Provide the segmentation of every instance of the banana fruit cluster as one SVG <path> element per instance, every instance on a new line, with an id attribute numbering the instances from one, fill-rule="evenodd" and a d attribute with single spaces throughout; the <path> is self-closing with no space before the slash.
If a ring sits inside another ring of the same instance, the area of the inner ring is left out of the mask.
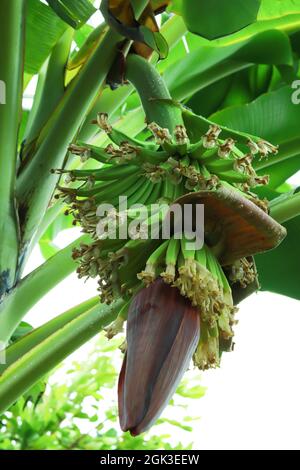
<path id="1" fill-rule="evenodd" d="M 221 127 L 200 117 L 195 117 L 198 130 L 206 129 L 199 138 L 196 131 L 181 124 L 176 126 L 173 134 L 154 123 L 148 124 L 148 133 L 146 140 L 140 140 L 127 136 L 110 125 L 107 114 L 99 113 L 96 122 L 112 141 L 105 149 L 78 141 L 70 146 L 70 152 L 80 156 L 82 162 L 93 160 L 96 169 L 56 170 L 63 175 L 64 186 L 59 187 L 59 195 L 69 206 L 68 212 L 73 214 L 75 224 L 79 223 L 84 232 L 90 234 L 93 240 L 91 244 L 84 244 L 74 250 L 73 257 L 80 262 L 77 271 L 79 276 L 98 278 L 101 301 L 109 303 L 122 296 L 126 302 L 117 321 L 107 332 L 110 337 L 119 332 L 127 313 L 133 296 L 159 279 L 176 289 L 198 309 L 201 323 L 199 345 L 194 355 L 194 362 L 201 369 L 219 366 L 222 351 L 231 351 L 236 309 L 232 296 L 232 286 L 238 284 L 242 289 L 252 284 L 257 286 L 256 271 L 252 255 L 277 245 L 285 235 L 284 229 L 269 217 L 267 201 L 261 200 L 252 192 L 252 187 L 268 184 L 268 176 L 257 176 L 252 164 L 254 159 L 267 157 L 278 152 L 277 147 L 261 139 Z M 155 221 L 159 234 L 161 225 L 173 203 L 182 201 L 187 197 L 193 202 L 203 202 L 209 213 L 204 228 L 205 234 L 204 245 L 199 249 L 187 249 L 188 240 L 184 236 L 180 241 L 174 232 L 167 241 L 159 237 L 151 238 L 148 231 Z M 116 208 L 106 214 L 103 220 L 109 225 L 114 217 L 117 236 L 111 239 L 107 230 L 102 237 L 97 232 L 99 221 L 98 206 L 106 203 Z M 134 236 L 120 237 L 125 220 L 134 220 L 137 204 L 145 206 L 146 212 L 143 223 L 138 226 Z M 127 198 L 125 211 L 118 210 L 118 204 L 123 195 Z M 191 120 L 191 113 L 186 112 L 186 124 Z M 157 205 L 156 212 L 152 210 L 153 204 Z"/>

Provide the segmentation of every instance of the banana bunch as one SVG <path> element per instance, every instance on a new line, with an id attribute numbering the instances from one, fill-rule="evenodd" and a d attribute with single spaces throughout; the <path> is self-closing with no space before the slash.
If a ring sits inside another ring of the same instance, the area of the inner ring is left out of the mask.
<path id="1" fill-rule="evenodd" d="M 265 201 L 261 201 L 249 190 L 254 186 L 268 184 L 268 176 L 258 177 L 252 166 L 252 158 L 258 154 L 263 157 L 276 153 L 278 148 L 265 141 L 252 137 L 247 140 L 240 134 L 241 145 L 249 151 L 245 154 L 236 146 L 236 142 L 226 128 L 226 140 L 220 140 L 221 127 L 208 123 L 208 131 L 195 143 L 191 143 L 184 125 L 176 126 L 173 138 L 168 131 L 153 123 L 148 126 L 153 135 L 151 141 L 141 141 L 127 136 L 110 125 L 106 114 L 100 113 L 96 122 L 107 134 L 112 142 L 104 149 L 80 142 L 70 145 L 70 152 L 81 157 L 82 163 L 91 158 L 95 163 L 95 169 L 63 170 L 52 170 L 65 176 L 64 183 L 71 186 L 59 187 L 61 197 L 69 204 L 75 220 L 82 226 L 85 232 L 94 236 L 97 223 L 96 211 L 100 204 L 107 203 L 117 206 L 120 196 L 126 195 L 128 208 L 136 204 L 151 205 L 160 200 L 173 201 L 188 192 L 216 188 L 227 185 L 249 198 L 267 212 Z M 232 131 L 232 136 L 237 137 L 237 133 Z M 203 117 L 201 124 L 207 124 Z"/>
<path id="2" fill-rule="evenodd" d="M 117 320 L 108 330 L 109 337 L 120 331 L 133 296 L 146 286 L 150 285 L 159 279 L 178 289 L 182 296 L 190 300 L 192 305 L 200 310 L 201 332 L 199 345 L 194 355 L 194 362 L 201 369 L 218 366 L 222 352 L 231 349 L 236 309 L 233 304 L 231 286 L 236 283 L 245 288 L 256 279 L 256 271 L 251 258 L 235 259 L 229 266 L 221 266 L 216 248 L 206 239 L 201 249 L 188 249 L 188 241 L 185 236 L 180 240 L 173 234 L 167 241 L 161 237 L 162 224 L 172 204 L 187 194 L 198 194 L 202 191 L 214 191 L 224 187 L 255 203 L 264 213 L 268 211 L 267 204 L 251 192 L 251 188 L 268 183 L 268 178 L 258 176 L 252 165 L 253 158 L 262 157 L 277 153 L 277 147 L 261 139 L 224 129 L 199 117 L 201 127 L 206 129 L 198 139 L 193 138 L 193 134 L 181 124 L 175 127 L 174 134 L 152 122 L 148 127 L 150 134 L 148 140 L 142 141 L 127 136 L 110 125 L 106 114 L 100 113 L 95 123 L 109 136 L 111 142 L 105 149 L 79 142 L 70 146 L 70 152 L 80 157 L 83 164 L 89 159 L 94 161 L 95 169 L 53 170 L 61 175 L 65 185 L 60 185 L 58 197 L 63 199 L 69 206 L 67 213 L 73 213 L 74 224 L 79 224 L 84 232 L 90 234 L 93 240 L 91 244 L 83 244 L 72 252 L 74 259 L 80 262 L 77 271 L 79 277 L 98 278 L 101 302 L 110 303 L 121 296 L 126 302 Z M 137 213 L 137 205 L 142 205 L 144 211 L 131 234 L 127 221 L 134 223 Z M 102 204 L 108 204 L 112 207 L 103 215 L 98 213 L 98 207 Z M 120 198 L 126 196 L 126 207 L 120 210 Z M 99 221 L 102 229 L 99 235 Z"/>

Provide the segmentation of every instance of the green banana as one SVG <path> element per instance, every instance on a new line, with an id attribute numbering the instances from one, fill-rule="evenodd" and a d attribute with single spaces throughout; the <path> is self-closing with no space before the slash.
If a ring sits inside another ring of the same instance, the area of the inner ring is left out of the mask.
<path id="1" fill-rule="evenodd" d="M 227 181 L 231 183 L 245 183 L 249 182 L 249 175 L 244 174 L 233 170 L 229 170 L 229 171 L 222 172 L 218 172 L 217 175 L 220 179 Z"/>
<path id="2" fill-rule="evenodd" d="M 83 148 L 87 148 L 89 152 L 89 158 L 91 158 L 99 162 L 104 163 L 112 163 L 109 159 L 109 155 L 106 150 L 106 149 L 80 141 L 78 141 L 78 145 Z"/>
<path id="3" fill-rule="evenodd" d="M 140 169 L 134 165 L 127 165 L 123 164 L 125 165 L 111 166 L 107 167 L 96 170 L 74 170 L 67 173 L 76 178 L 85 177 L 91 177 L 96 181 L 100 181 L 115 180 L 124 177 L 139 173 Z"/>
<path id="4" fill-rule="evenodd" d="M 116 188 L 114 188 L 114 195 L 110 195 L 110 197 L 107 197 L 107 193 L 105 199 L 102 199 L 113 205 L 117 205 L 119 201 L 119 197 L 124 196 L 128 197 L 127 198 L 127 204 L 131 196 L 133 196 L 135 193 L 137 191 L 145 186 L 145 182 L 146 181 L 141 178 L 140 177 L 137 181 L 135 178 L 135 182 L 123 192 L 120 192 L 119 188 L 118 187 L 118 192 L 116 195 Z"/>
<path id="5" fill-rule="evenodd" d="M 121 195 L 125 194 L 127 195 L 131 188 L 136 187 L 137 181 L 136 174 L 129 176 L 120 181 L 111 182 L 110 186 L 105 187 L 104 189 L 100 191 L 96 194 L 94 194 L 94 198 L 95 202 L 100 202 L 104 200 L 109 200 L 113 198 L 118 197 Z M 142 184 L 144 180 L 139 179 L 138 182 Z M 81 192 L 78 190 L 78 196 L 81 196 Z"/>
<path id="6" fill-rule="evenodd" d="M 166 264 L 169 265 L 176 266 L 177 260 L 180 250 L 181 246 L 181 242 L 180 239 L 175 239 L 173 236 L 170 240 L 167 250 L 166 255 Z"/>
<path id="7" fill-rule="evenodd" d="M 117 129 L 112 127 L 111 127 L 107 133 L 112 142 L 119 146 L 127 142 L 130 146 L 139 148 L 140 147 L 150 151 L 155 151 L 158 149 L 158 145 L 152 142 L 142 141 L 126 135 Z"/>
<path id="8" fill-rule="evenodd" d="M 214 161 L 208 162 L 205 163 L 208 170 L 212 173 L 218 174 L 218 172 L 225 172 L 230 170 L 234 170 L 234 166 L 237 160 L 234 158 L 227 158 L 225 159 L 219 159 Z"/>
<path id="9" fill-rule="evenodd" d="M 194 144 L 190 144 L 188 148 L 188 153 L 191 158 L 197 160 L 202 160 L 202 159 L 204 156 L 204 154 L 210 152 L 208 153 L 213 154 L 217 152 L 217 150 L 216 149 L 208 150 L 203 146 L 203 142 L 201 138 L 200 141 Z"/>
<path id="10" fill-rule="evenodd" d="M 195 257 L 196 261 L 202 266 L 205 268 L 207 267 L 207 260 L 206 249 L 205 244 L 200 250 L 196 250 Z"/>
<path id="11" fill-rule="evenodd" d="M 153 189 L 153 187 L 152 183 L 148 180 L 145 184 L 143 182 L 138 191 L 136 191 L 127 199 L 127 203 L 128 207 L 130 207 L 135 204 L 145 204 L 147 200 Z"/>
<path id="12" fill-rule="evenodd" d="M 192 243 L 192 240 L 188 240 L 184 234 L 181 240 L 181 251 L 183 256 L 185 260 L 194 260 L 195 258 L 195 254 L 196 250 L 194 248 L 190 249 L 189 250 L 188 245 Z"/>
<path id="13" fill-rule="evenodd" d="M 145 202 L 145 204 L 152 204 L 157 203 L 157 202 L 160 197 L 161 192 L 163 183 L 161 182 L 157 182 L 159 183 L 152 183 L 152 189 L 150 194 Z"/>
<path id="14" fill-rule="evenodd" d="M 170 240 L 165 240 L 164 242 L 160 244 L 158 248 L 152 253 L 148 259 L 146 264 L 155 266 L 159 264 L 164 258 L 167 251 Z"/>
<path id="15" fill-rule="evenodd" d="M 212 253 L 210 249 L 206 247 L 205 252 L 206 250 L 207 263 L 207 267 L 208 269 L 211 273 L 214 278 L 219 281 L 219 275 L 218 262 L 217 262 L 215 257 Z"/>

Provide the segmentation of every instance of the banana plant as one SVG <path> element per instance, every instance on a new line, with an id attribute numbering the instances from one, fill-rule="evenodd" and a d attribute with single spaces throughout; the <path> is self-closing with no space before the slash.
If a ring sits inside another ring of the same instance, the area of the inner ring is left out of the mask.
<path id="1" fill-rule="evenodd" d="M 0 81 L 0 241 L 0 339 L 5 360 L 0 367 L 0 410 L 1 414 L 66 357 L 105 327 L 109 339 L 126 328 L 124 360 L 119 380 L 119 411 L 121 428 L 138 436 L 155 422 L 174 393 L 191 360 L 202 370 L 219 367 L 222 354 L 231 351 L 238 304 L 258 288 L 300 299 L 298 266 L 299 262 L 300 199 L 297 187 L 289 181 L 300 170 L 299 77 L 300 0 L 267 0 L 195 2 L 191 0 L 101 0 L 102 22 L 89 21 L 97 9 L 91 0 L 2 0 L 0 6 Z M 75 269 L 81 278 L 98 278 L 100 295 L 76 306 L 30 332 L 23 321 L 30 308 Z M 82 235 L 63 250 L 54 245 L 56 234 L 75 225 L 82 227 Z M 183 210 L 187 204 L 192 207 L 190 233 L 179 237 L 175 206 Z M 199 203 L 205 208 L 202 245 L 191 243 Z M 28 275 L 23 275 L 30 253 L 38 244 L 46 260 Z M 38 79 L 31 110 L 22 107 L 27 85 Z M 126 209 L 115 209 L 121 197 L 126 197 Z M 165 221 L 169 219 L 169 237 L 162 237 Z M 110 207 L 105 214 L 98 211 L 102 204 Z M 145 210 L 136 222 L 141 204 Z M 112 226 L 117 236 L 109 237 Z M 127 221 L 136 231 L 128 230 Z"/>

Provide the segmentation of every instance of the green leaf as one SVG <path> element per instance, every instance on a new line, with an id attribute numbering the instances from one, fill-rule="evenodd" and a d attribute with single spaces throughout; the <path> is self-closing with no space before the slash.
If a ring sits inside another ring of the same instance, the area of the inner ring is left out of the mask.
<path id="1" fill-rule="evenodd" d="M 51 8 L 37 0 L 27 0 L 26 30 L 25 66 L 24 67 L 26 73 L 32 75 L 38 73 L 41 67 L 49 55 L 52 49 L 67 27 L 67 25 L 55 14 Z"/>
<path id="2" fill-rule="evenodd" d="M 300 254 L 299 245 L 300 221 L 300 216 L 284 224 L 287 230 L 288 234 L 286 238 L 279 247 L 269 252 L 255 257 L 257 267 L 259 274 L 259 279 L 262 290 L 265 290 L 284 295 L 300 300 L 299 277 Z"/>
<path id="3" fill-rule="evenodd" d="M 67 66 L 68 71 L 74 74 L 74 70 L 81 68 L 87 61 L 95 49 L 108 28 L 106 24 L 103 23 L 94 29 L 86 25 L 79 30 L 76 31 L 74 38 L 77 44 L 80 49 L 72 54 Z M 87 34 L 89 30 L 91 34 Z"/>
<path id="4" fill-rule="evenodd" d="M 298 164 L 293 162 L 286 163 L 287 159 L 295 159 L 299 163 L 300 147 L 300 133 L 299 129 L 300 113 L 300 107 L 292 103 L 292 96 L 293 90 L 287 86 L 278 90 L 263 95 L 251 103 L 245 105 L 232 107 L 218 112 L 211 116 L 211 120 L 239 131 L 249 132 L 250 134 L 257 135 L 279 146 L 279 150 L 278 155 L 259 161 L 254 162 L 256 168 L 264 173 L 272 172 L 275 179 L 272 188 L 278 186 L 285 180 L 285 176 L 289 177 L 299 169 Z M 276 166 L 279 162 L 286 162 L 284 166 Z M 284 172 L 281 178 L 279 173 Z"/>
<path id="5" fill-rule="evenodd" d="M 262 5 L 258 15 L 257 21 L 238 32 L 222 38 L 213 40 L 211 43 L 215 46 L 221 47 L 243 41 L 260 32 L 275 29 L 285 32 L 289 35 L 299 31 L 300 23 L 300 0 L 262 0 Z M 190 48 L 192 43 L 205 44 L 207 40 L 188 33 L 187 38 Z"/>
<path id="6" fill-rule="evenodd" d="M 188 29 L 192 32 L 208 39 L 213 39 L 234 33 L 252 23 L 256 20 L 260 4 L 260 0 L 232 0 L 228 1 L 220 0 L 211 0 L 206 2 L 191 0 L 182 0 L 181 13 Z"/>
<path id="7" fill-rule="evenodd" d="M 85 25 L 75 32 L 74 39 L 78 47 L 79 48 L 80 48 L 84 45 L 91 33 L 93 33 L 94 29 L 93 27 L 87 24 L 85 24 Z"/>
<path id="8" fill-rule="evenodd" d="M 41 130 L 49 118 L 56 108 L 65 91 L 65 69 L 68 58 L 74 31 L 69 27 L 61 37 L 51 51 L 49 57 L 42 66 L 39 75 L 38 83 L 34 98 L 33 106 L 30 112 L 25 135 L 25 140 L 22 149 L 22 160 L 26 159 L 28 153 L 33 152 L 35 142 Z"/>
<path id="9" fill-rule="evenodd" d="M 258 16 L 258 20 L 264 20 L 268 19 L 277 18 L 280 16 L 284 16 L 288 15 L 292 13 L 300 13 L 300 0 L 262 0 L 261 7 Z"/>
<path id="10" fill-rule="evenodd" d="M 93 298 L 85 301 L 49 321 L 39 328 L 33 329 L 31 326 L 22 321 L 16 331 L 20 330 L 23 334 L 18 336 L 15 342 L 6 349 L 6 359 L 5 364 L 0 364 L 0 374 L 2 374 L 8 367 L 26 354 L 31 349 L 41 343 L 45 339 L 56 331 L 69 323 L 69 322 L 83 313 L 99 304 L 99 297 L 93 297 Z M 15 331 L 14 336 L 17 335 Z"/>
<path id="11" fill-rule="evenodd" d="M 21 322 L 18 326 L 16 330 L 14 332 L 11 338 L 11 342 L 13 343 L 20 339 L 22 337 L 26 335 L 32 331 L 33 329 L 33 327 L 29 324 L 25 322 Z"/>
<path id="12" fill-rule="evenodd" d="M 270 165 L 266 168 L 258 171 L 257 173 L 260 175 L 267 173 L 270 177 L 270 181 L 268 187 L 272 189 L 276 189 L 282 185 L 286 180 L 299 171 L 300 167 L 300 153 L 292 158 Z M 300 147 L 298 151 L 300 152 Z"/>
<path id="13" fill-rule="evenodd" d="M 171 425 L 179 428 L 183 430 L 188 432 L 192 432 L 193 430 L 194 429 L 190 426 L 186 425 L 181 422 L 172 419 L 165 418 L 163 419 L 158 420 L 157 424 L 160 424 L 167 423 Z"/>
<path id="14" fill-rule="evenodd" d="M 285 33 L 276 30 L 260 33 L 242 42 L 221 48 L 210 45 L 201 45 L 196 49 L 185 55 L 181 60 L 167 68 L 164 75 L 167 84 L 171 91 L 173 99 L 181 100 L 210 85 L 225 77 L 256 64 L 260 64 L 285 65 L 292 69 L 293 63 L 292 51 L 289 39 Z"/>
<path id="15" fill-rule="evenodd" d="M 47 2 L 50 6 L 61 19 L 68 24 L 74 28 L 77 29 L 84 25 L 94 13 L 95 13 L 96 9 L 89 0 L 47 0 Z"/>
<path id="16" fill-rule="evenodd" d="M 300 195 L 299 188 L 295 190 L 290 188 L 287 183 L 279 188 L 282 190 L 286 189 L 286 192 L 284 192 L 280 195 L 272 199 L 270 207 L 271 207 L 271 216 L 281 223 L 286 222 L 300 215 Z M 286 186 L 286 188 L 283 187 Z"/>
<path id="17" fill-rule="evenodd" d="M 44 259 L 46 260 L 50 258 L 59 252 L 60 248 L 55 244 L 48 239 L 43 239 L 43 238 L 39 241 L 39 245 L 41 252 L 41 253 Z"/>

